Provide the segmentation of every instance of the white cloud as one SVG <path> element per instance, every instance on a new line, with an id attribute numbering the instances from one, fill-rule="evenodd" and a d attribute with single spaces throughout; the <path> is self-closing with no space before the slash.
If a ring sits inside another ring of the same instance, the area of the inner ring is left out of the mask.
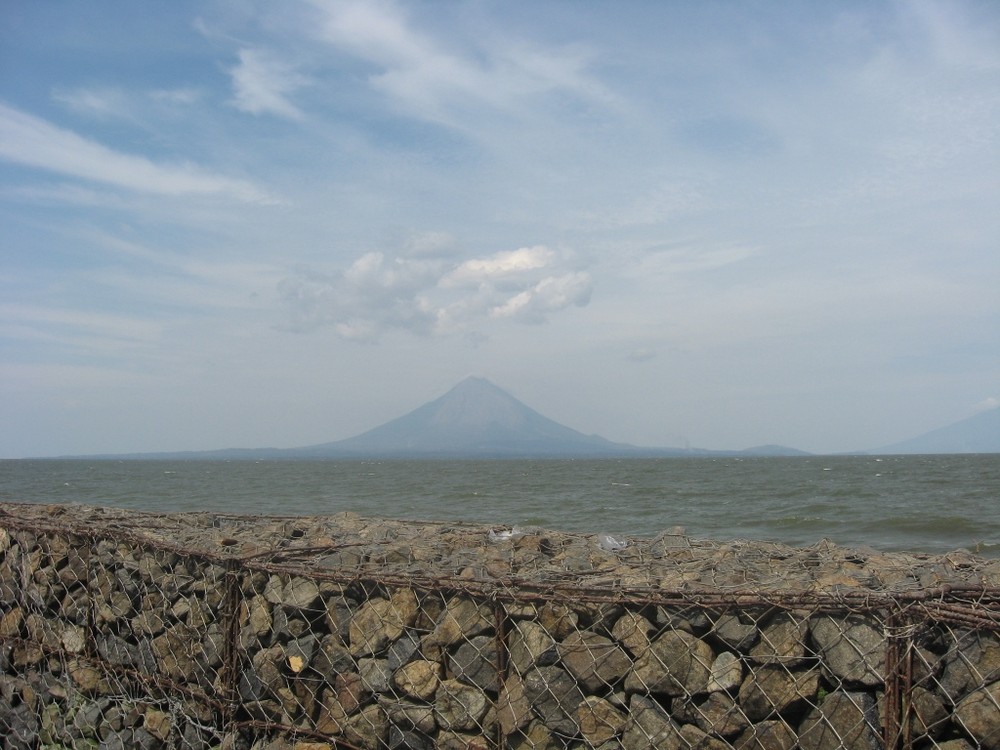
<path id="1" fill-rule="evenodd" d="M 976 405 L 975 410 L 978 413 L 1000 408 L 1000 398 L 994 397 L 988 397 Z"/>
<path id="2" fill-rule="evenodd" d="M 592 290 L 591 278 L 584 272 L 575 272 L 559 276 L 547 277 L 530 288 L 518 293 L 500 305 L 494 307 L 489 311 L 492 318 L 518 318 L 528 322 L 537 323 L 544 322 L 549 314 L 573 306 L 584 306 L 589 303 Z"/>
<path id="3" fill-rule="evenodd" d="M 152 91 L 148 94 L 153 100 L 173 105 L 192 105 L 199 101 L 203 96 L 203 92 L 196 88 L 176 88 L 174 89 L 161 89 Z"/>
<path id="4" fill-rule="evenodd" d="M 53 99 L 76 112 L 104 118 L 118 118 L 131 119 L 133 115 L 133 109 L 128 97 L 121 90 L 114 88 L 94 88 L 69 90 L 58 89 L 53 92 Z"/>
<path id="5" fill-rule="evenodd" d="M 232 77 L 234 92 L 233 104 L 240 110 L 256 115 L 268 113 L 295 120 L 302 119 L 304 113 L 289 100 L 289 95 L 306 85 L 310 80 L 282 61 L 265 51 L 257 49 L 244 49 L 239 52 L 239 63 L 229 71 Z"/>
<path id="6" fill-rule="evenodd" d="M 535 246 L 504 252 L 500 252 L 488 257 L 471 259 L 462 263 L 440 280 L 443 287 L 483 283 L 490 280 L 515 276 L 551 265 L 556 255 L 545 246 Z"/>
<path id="7" fill-rule="evenodd" d="M 389 330 L 403 330 L 420 335 L 465 333 L 490 320 L 510 319 L 530 323 L 544 322 L 549 315 L 572 306 L 583 306 L 589 302 L 592 286 L 589 273 L 565 268 L 566 261 L 545 246 L 534 246 L 466 260 L 456 265 L 440 259 L 388 258 L 381 252 L 364 253 L 338 275 L 328 276 L 305 270 L 280 282 L 279 291 L 288 312 L 288 328 L 301 331 L 332 325 L 343 338 L 372 341 Z"/>
<path id="8" fill-rule="evenodd" d="M 275 203 L 274 199 L 249 182 L 212 173 L 190 164 L 159 164 L 144 157 L 121 153 L 29 114 L 0 103 L 0 158 L 28 166 L 88 180 L 110 184 L 133 191 L 172 196 L 197 195 L 203 196 L 212 195 L 253 203 Z"/>
<path id="9" fill-rule="evenodd" d="M 615 98 L 599 82 L 587 74 L 588 56 L 577 49 L 542 49 L 517 40 L 503 39 L 488 43 L 485 36 L 480 36 L 478 48 L 472 51 L 450 49 L 430 36 L 415 29 L 403 10 L 394 3 L 351 0 L 330 3 L 313 0 L 321 19 L 315 30 L 322 40 L 377 67 L 381 71 L 371 76 L 371 84 L 418 117 L 454 125 L 473 107 L 482 106 L 509 113 L 518 112 L 525 101 L 557 91 L 565 92 L 584 100 L 610 102 Z"/>

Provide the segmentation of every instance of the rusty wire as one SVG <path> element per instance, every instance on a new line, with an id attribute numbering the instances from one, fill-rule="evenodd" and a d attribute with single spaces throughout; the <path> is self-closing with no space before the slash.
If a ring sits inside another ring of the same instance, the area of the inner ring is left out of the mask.
<path id="1" fill-rule="evenodd" d="M 930 747 L 959 736 L 983 742 L 966 718 L 938 718 L 938 705 L 958 713 L 973 703 L 1000 712 L 993 686 L 1000 674 L 964 674 L 961 648 L 973 632 L 988 639 L 976 647 L 1000 659 L 1000 590 L 997 563 L 965 555 L 908 557 L 839 550 L 828 543 L 804 552 L 772 544 L 704 542 L 674 535 L 659 541 L 631 540 L 624 550 L 598 550 L 589 536 L 532 530 L 522 548 L 512 530 L 461 524 L 371 521 L 353 518 L 247 517 L 217 514 L 140 514 L 113 509 L 0 505 L 1 554 L 20 579 L 0 590 L 5 691 L 23 696 L 41 666 L 57 667 L 54 700 L 81 688 L 80 670 L 93 669 L 108 686 L 83 689 L 84 706 L 97 695 L 128 708 L 142 695 L 150 706 L 139 728 L 185 748 L 226 737 L 248 748 L 303 738 L 341 748 L 402 747 L 411 742 L 497 747 L 544 747 L 653 746 L 660 731 L 691 747 L 707 737 L 744 750 L 741 738 L 760 727 L 807 739 L 828 730 L 842 736 L 876 731 L 885 748 Z M 178 625 L 204 607 L 214 586 L 221 591 L 211 622 L 219 631 L 218 653 L 192 684 L 162 646 L 153 657 L 131 657 L 151 669 L 109 660 L 102 651 L 110 638 L 131 648 L 194 629 Z M 712 691 L 657 676 L 677 668 L 648 644 L 685 643 L 701 661 L 684 668 L 713 671 L 721 655 L 740 668 L 740 678 Z M 93 583 L 110 559 L 117 587 L 131 586 L 129 618 L 104 613 Z M 413 658 L 425 672 L 358 675 L 407 639 L 421 643 Z M 366 634 L 337 635 L 327 608 L 339 601 L 352 626 L 377 610 L 380 644 L 365 644 Z M 301 638 L 309 649 L 327 642 L 346 670 L 314 675 L 310 654 L 288 656 Z M 81 571 L 39 567 L 50 549 L 77 548 L 88 580 L 82 585 Z M 827 663 L 830 651 L 847 647 L 856 651 L 864 670 L 837 674 Z M 301 607 L 274 597 L 303 581 L 327 591 Z M 871 652 L 859 639 L 868 622 L 880 624 L 884 651 Z M 542 655 L 524 656 L 528 636 L 552 643 Z M 404 623 L 389 622 L 396 616 L 407 591 L 415 604 Z M 478 624 L 449 627 L 449 612 L 474 618 L 488 612 Z M 186 572 L 156 581 L 161 558 Z M 867 716 L 876 694 L 882 702 L 880 727 Z M 284 649 L 280 672 L 260 654 Z M 790 697 L 753 690 L 774 680 Z M 845 707 L 839 714 L 823 712 L 831 694 Z M 414 675 L 425 678 L 440 692 L 406 682 Z M 725 626 L 755 642 L 736 645 Z M 321 724 L 327 703 L 343 712 Z M 705 559 L 731 567 L 720 572 L 705 569 Z M 85 623 L 73 608 L 87 597 Z M 215 719 L 188 716 L 194 705 Z M 495 678 L 468 673 L 471 669 L 495 671 Z M 782 581 L 781 566 L 801 577 Z M 345 683 L 335 701 L 333 676 Z M 845 730 L 837 716 L 855 716 Z M 926 674 L 914 675 L 916 654 Z M 289 668 L 293 656 L 308 666 Z"/>

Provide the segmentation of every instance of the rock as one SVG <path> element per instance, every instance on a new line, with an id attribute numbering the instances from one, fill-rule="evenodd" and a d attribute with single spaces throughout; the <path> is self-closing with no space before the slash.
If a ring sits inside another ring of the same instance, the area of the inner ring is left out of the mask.
<path id="1" fill-rule="evenodd" d="M 106 691 L 108 686 L 101 673 L 96 667 L 87 662 L 82 660 L 75 659 L 70 661 L 67 668 L 70 676 L 73 682 L 82 693 L 89 694 Z"/>
<path id="2" fill-rule="evenodd" d="M 827 695 L 818 706 L 808 712 L 799 729 L 799 747 L 803 750 L 837 750 L 844 747 L 853 750 L 881 750 L 880 725 L 874 697 L 867 693 L 836 691 Z"/>
<path id="3" fill-rule="evenodd" d="M 415 620 L 419 609 L 415 594 L 410 589 L 399 589 L 388 599 L 371 599 L 362 606 L 350 621 L 349 628 L 349 640 L 351 653 L 355 656 L 371 655 L 383 651 L 389 642 L 397 640 Z"/>
<path id="4" fill-rule="evenodd" d="M 258 595 L 244 601 L 242 605 L 241 619 L 242 629 L 241 634 L 244 644 L 248 644 L 256 638 L 270 632 L 272 621 L 269 604 L 264 597 Z"/>
<path id="5" fill-rule="evenodd" d="M 435 744 L 436 750 L 492 750 L 494 745 L 487 737 L 480 735 L 474 735 L 459 733 L 448 731 L 442 731 L 439 735 Z"/>
<path id="6" fill-rule="evenodd" d="M 731 746 L 727 743 L 719 739 L 709 735 L 696 726 L 688 724 L 681 727 L 680 734 L 683 745 L 691 750 L 731 750 Z"/>
<path id="7" fill-rule="evenodd" d="M 433 705 L 422 704 L 403 700 L 397 701 L 387 701 L 380 701 L 391 724 L 407 727 L 411 727 L 421 733 L 427 735 L 434 733 L 437 728 Z"/>
<path id="8" fill-rule="evenodd" d="M 598 745 L 608 741 L 621 734 L 628 718 L 605 699 L 594 696 L 587 696 L 577 710 L 577 720 L 582 736 L 592 745 Z"/>
<path id="9" fill-rule="evenodd" d="M 632 695 L 629 704 L 628 718 L 621 742 L 623 750 L 681 750 L 687 746 L 682 743 L 678 725 L 674 722 L 660 705 L 650 698 L 638 695 Z"/>
<path id="10" fill-rule="evenodd" d="M 376 693 L 389 693 L 392 674 L 386 659 L 364 658 L 359 660 L 358 665 L 360 675 L 362 682 L 369 691 Z"/>
<path id="11" fill-rule="evenodd" d="M 729 647 L 740 653 L 746 654 L 758 639 L 759 631 L 754 624 L 743 622 L 737 614 L 722 614 L 716 620 L 713 626 L 713 633 Z"/>
<path id="12" fill-rule="evenodd" d="M 706 733 L 723 737 L 731 737 L 742 732 L 749 726 L 750 722 L 741 708 L 730 695 L 720 692 L 713 692 L 704 701 L 696 705 L 691 702 L 684 712 L 686 720 L 690 720 Z"/>
<path id="13" fill-rule="evenodd" d="M 113 634 L 99 635 L 96 640 L 98 652 L 103 659 L 111 665 L 127 667 L 148 673 L 155 671 L 156 667 L 156 662 L 148 640 L 144 639 L 137 645 Z"/>
<path id="14" fill-rule="evenodd" d="M 957 739 L 938 743 L 936 746 L 936 750 L 974 750 L 973 746 L 963 739 Z"/>
<path id="15" fill-rule="evenodd" d="M 509 664 L 518 672 L 523 674 L 533 667 L 549 665 L 555 663 L 558 657 L 555 640 L 545 628 L 536 622 L 529 620 L 516 622 L 508 637 Z"/>
<path id="16" fill-rule="evenodd" d="M 391 724 L 388 730 L 388 736 L 386 745 L 389 750 L 434 750 L 434 740 L 430 736 L 415 730 L 404 728 Z"/>
<path id="17" fill-rule="evenodd" d="M 483 635 L 475 637 L 460 646 L 454 653 L 449 655 L 448 662 L 451 673 L 458 679 L 487 691 L 496 692 L 499 688 L 497 661 L 497 646 L 495 637 Z"/>
<path id="18" fill-rule="evenodd" d="M 989 682 L 1000 680 L 1000 645 L 997 634 L 980 631 L 957 631 L 957 640 L 943 658 L 943 671 L 939 680 L 940 688 L 947 700 L 954 704 L 958 703 L 970 692 Z"/>
<path id="19" fill-rule="evenodd" d="M 184 681 L 196 671 L 196 659 L 200 650 L 200 638 L 197 633 L 181 622 L 168 629 L 161 635 L 153 639 L 151 645 L 153 653 L 157 660 L 160 672 L 169 678 L 179 681 Z"/>
<path id="20" fill-rule="evenodd" d="M 491 704 L 485 693 L 473 686 L 464 684 L 457 679 L 444 680 L 439 684 L 435 699 L 435 710 L 438 723 L 445 730 L 467 731 L 480 729 L 482 720 Z"/>
<path id="21" fill-rule="evenodd" d="M 654 629 L 652 624 L 644 617 L 634 612 L 627 611 L 613 624 L 611 632 L 612 637 L 633 654 L 644 651 L 648 647 L 650 639 L 649 635 Z"/>
<path id="22" fill-rule="evenodd" d="M 359 713 L 348 718 L 344 730 L 344 736 L 350 744 L 365 748 L 380 748 L 385 744 L 388 734 L 389 724 L 384 711 L 381 706 L 374 704 L 366 707 Z"/>
<path id="23" fill-rule="evenodd" d="M 333 691 L 326 691 L 321 697 L 315 723 L 315 727 L 317 731 L 327 735 L 337 735 L 342 734 L 347 724 L 347 714 Z"/>
<path id="24" fill-rule="evenodd" d="M 824 665 L 835 677 L 851 682 L 873 687 L 884 684 L 884 667 L 886 656 L 886 640 L 882 633 L 860 617 L 837 618 L 829 616 L 820 616 L 812 620 L 811 627 L 812 636 L 824 658 Z"/>
<path id="25" fill-rule="evenodd" d="M 334 680 L 338 674 L 357 670 L 357 666 L 353 657 L 348 649 L 343 645 L 338 636 L 329 634 L 324 636 L 320 642 L 319 649 L 314 652 L 312 659 L 312 668 L 330 682 Z"/>
<path id="26" fill-rule="evenodd" d="M 511 750 L 563 750 L 565 745 L 556 739 L 545 725 L 538 721 L 532 721 L 522 733 L 509 737 L 508 746 Z"/>
<path id="27" fill-rule="evenodd" d="M 1000 682 L 994 682 L 972 692 L 955 707 L 955 716 L 967 733 L 985 750 L 998 750 L 1000 746 L 1000 690 Z"/>
<path id="28" fill-rule="evenodd" d="M 795 750 L 797 738 L 786 722 L 779 720 L 766 720 L 753 725 L 743 732 L 732 744 L 734 750 Z"/>
<path id="29" fill-rule="evenodd" d="M 547 602 L 538 611 L 538 623 L 558 641 L 578 630 L 579 616 L 564 604 L 553 602 Z"/>
<path id="30" fill-rule="evenodd" d="M 541 666 L 527 672 L 523 677 L 525 694 L 533 710 L 547 727 L 554 732 L 571 736 L 577 734 L 579 728 L 577 724 L 577 709 L 585 697 L 573 677 L 557 666 Z"/>
<path id="31" fill-rule="evenodd" d="M 300 576 L 292 576 L 285 585 L 278 602 L 284 607 L 289 607 L 293 609 L 313 609 L 319 598 L 319 586 L 314 580 Z"/>
<path id="32" fill-rule="evenodd" d="M 4 614 L 0 619 L 0 638 L 13 638 L 19 636 L 24 620 L 24 615 L 22 607 L 15 607 Z"/>
<path id="33" fill-rule="evenodd" d="M 593 693 L 616 683 L 632 669 L 633 663 L 627 654 L 611 639 L 589 631 L 576 631 L 568 636 L 558 645 L 557 650 L 562 663 L 587 691 Z"/>
<path id="34" fill-rule="evenodd" d="M 394 671 L 414 658 L 419 654 L 420 644 L 420 635 L 411 631 L 407 631 L 397 640 L 390 644 L 386 656 L 390 670 Z"/>
<path id="35" fill-rule="evenodd" d="M 787 710 L 793 705 L 806 701 L 814 701 L 818 691 L 820 675 L 818 670 L 800 671 L 789 671 L 779 666 L 764 666 L 747 676 L 740 688 L 738 700 L 743 710 L 752 721 L 760 721 Z"/>
<path id="36" fill-rule="evenodd" d="M 363 674 L 351 672 L 336 676 L 333 687 L 335 696 L 342 709 L 348 714 L 353 714 L 369 698 L 373 691 L 366 683 Z"/>
<path id="37" fill-rule="evenodd" d="M 396 685 L 406 696 L 420 700 L 430 700 L 436 691 L 440 680 L 440 667 L 439 663 L 423 660 L 416 660 L 408 663 L 395 672 L 393 676 L 393 681 Z"/>
<path id="38" fill-rule="evenodd" d="M 631 693 L 661 693 L 673 696 L 692 695 L 706 691 L 711 668 L 716 656 L 708 644 L 683 631 L 667 631 L 651 642 L 648 650 L 639 655 L 632 670 L 625 679 L 625 691 Z"/>
<path id="39" fill-rule="evenodd" d="M 284 648 L 284 659 L 286 667 L 294 674 L 298 674 L 302 672 L 311 664 L 314 654 L 317 650 L 317 636 L 306 636 L 289 642 Z"/>
<path id="40" fill-rule="evenodd" d="M 505 681 L 498 699 L 498 719 L 503 735 L 509 735 L 525 726 L 531 718 L 531 704 L 526 693 L 523 681 L 518 674 L 512 674 Z"/>
<path id="41" fill-rule="evenodd" d="M 332 596 L 326 603 L 325 621 L 330 632 L 339 636 L 341 640 L 345 642 L 349 641 L 349 624 L 353 616 L 354 608 L 349 600 L 343 596 Z"/>
<path id="42" fill-rule="evenodd" d="M 447 647 L 485 632 L 493 627 L 493 614 L 487 606 L 482 605 L 467 597 L 454 597 L 447 602 L 445 609 L 438 618 L 433 631 L 424 638 L 421 644 L 421 648 L 426 656 L 431 657 L 442 647 Z"/>
<path id="43" fill-rule="evenodd" d="M 949 719 L 949 713 L 940 696 L 929 690 L 920 686 L 913 686 L 910 698 L 912 709 L 910 721 L 910 734 L 912 738 L 917 739 L 924 737 L 936 737 L 940 736 Z"/>
<path id="44" fill-rule="evenodd" d="M 731 652 L 721 652 L 712 664 L 706 689 L 707 692 L 730 691 L 737 689 L 742 682 L 743 668 L 741 659 Z"/>
<path id="45" fill-rule="evenodd" d="M 0 725 L 3 729 L 3 735 L 4 747 L 13 750 L 31 750 L 35 748 L 39 729 L 38 720 L 27 704 L 12 706 L 0 700 Z"/>
<path id="46" fill-rule="evenodd" d="M 172 726 L 171 716 L 167 713 L 154 708 L 148 708 L 145 713 L 143 721 L 143 728 L 156 738 L 163 742 L 168 741 Z"/>
<path id="47" fill-rule="evenodd" d="M 760 632 L 759 641 L 750 649 L 750 658 L 757 662 L 765 664 L 780 663 L 788 666 L 800 663 L 806 655 L 807 646 L 808 622 L 804 617 L 797 617 L 792 613 L 778 612 Z"/>

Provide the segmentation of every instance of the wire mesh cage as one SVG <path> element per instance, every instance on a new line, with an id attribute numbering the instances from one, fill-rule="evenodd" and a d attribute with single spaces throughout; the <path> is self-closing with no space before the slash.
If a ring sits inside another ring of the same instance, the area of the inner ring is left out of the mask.
<path id="1" fill-rule="evenodd" d="M 106 509 L 3 505 L 0 521 L 0 739 L 4 748 L 224 748 L 233 750 L 355 748 L 470 748 L 775 750 L 845 748 L 1000 748 L 1000 593 L 997 563 L 965 555 L 913 557 L 843 550 L 826 543 L 802 550 L 761 543 L 692 541 L 676 531 L 641 540 L 496 527 L 396 522 L 345 516 L 301 518 L 137 514 Z"/>

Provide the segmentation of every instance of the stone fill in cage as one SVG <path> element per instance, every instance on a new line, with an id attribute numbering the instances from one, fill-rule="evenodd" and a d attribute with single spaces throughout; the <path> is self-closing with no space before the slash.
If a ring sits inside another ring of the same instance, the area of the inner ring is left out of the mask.
<path id="1" fill-rule="evenodd" d="M 805 549 L 765 543 L 693 541 L 677 529 L 643 540 L 505 527 L 378 520 L 346 514 L 323 517 L 247 517 L 218 514 L 146 514 L 105 508 L 0 504 L 0 741 L 4 748 L 141 748 L 319 750 L 326 748 L 505 748 L 666 750 L 1000 749 L 1000 563 L 960 552 L 939 557 L 841 549 L 825 542 Z"/>

